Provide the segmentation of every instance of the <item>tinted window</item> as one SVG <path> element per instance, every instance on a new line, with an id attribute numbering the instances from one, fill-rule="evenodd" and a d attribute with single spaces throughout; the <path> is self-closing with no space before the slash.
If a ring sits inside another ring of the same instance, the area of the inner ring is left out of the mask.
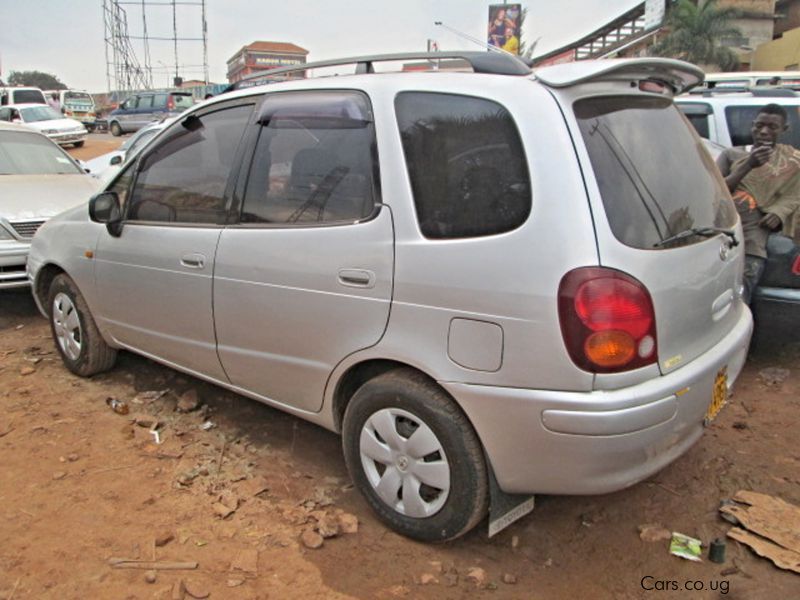
<path id="1" fill-rule="evenodd" d="M 17 90 L 13 92 L 14 102 L 12 102 L 18 104 L 29 103 L 35 103 L 44 104 L 45 100 L 42 92 L 37 90 Z"/>
<path id="2" fill-rule="evenodd" d="M 419 223 L 423 235 L 430 238 L 454 238 L 491 235 L 508 231 L 521 225 L 529 215 L 531 207 L 530 183 L 526 160 L 518 131 L 508 111 L 498 104 L 484 99 L 445 94 L 409 92 L 398 94 L 396 101 L 396 111 Z"/>
<path id="3" fill-rule="evenodd" d="M 22 132 L 0 131 L 0 175 L 23 174 L 27 175 L 50 174 L 74 174 L 83 172 L 67 156 L 64 152 L 50 141 L 37 134 L 30 134 Z"/>
<path id="4" fill-rule="evenodd" d="M 165 139 L 144 158 L 137 176 L 127 215 L 132 220 L 196 223 L 224 223 L 227 213 L 224 193 L 236 151 L 252 108 L 251 104 L 217 111 L 200 116 L 191 115 L 171 128 Z"/>
<path id="5" fill-rule="evenodd" d="M 120 206 L 124 213 L 124 208 L 127 202 L 134 171 L 135 167 L 135 163 L 129 163 L 117 177 L 113 184 L 108 189 L 108 191 L 116 192 L 119 199 Z"/>
<path id="6" fill-rule="evenodd" d="M 152 106 L 155 108 L 162 108 L 166 107 L 167 101 L 167 94 L 156 94 L 153 98 Z"/>
<path id="7" fill-rule="evenodd" d="M 759 111 L 768 101 L 763 102 L 765 103 L 752 106 L 730 106 L 725 109 L 727 123 L 731 140 L 733 146 L 742 146 L 752 144 L 751 126 Z M 778 142 L 788 144 L 800 149 L 800 119 L 797 106 L 783 106 L 788 115 L 789 130 L 780 136 Z"/>
<path id="8" fill-rule="evenodd" d="M 143 96 L 139 97 L 137 109 L 147 109 L 153 107 L 153 96 Z"/>
<path id="9" fill-rule="evenodd" d="M 664 239 L 693 227 L 714 227 L 729 228 L 735 225 L 737 216 L 715 164 L 669 99 L 633 97 L 603 97 L 577 101 L 574 107 L 602 198 L 608 220 L 615 236 L 624 244 L 637 248 L 651 248 Z M 685 238 L 686 243 L 694 243 L 704 238 Z"/>
<path id="10" fill-rule="evenodd" d="M 260 121 L 262 125 L 248 180 L 241 220 L 248 223 L 350 222 L 364 218 L 372 213 L 375 202 L 375 141 L 372 120 L 366 98 L 355 92 L 278 93 L 267 98 L 262 106 Z"/>

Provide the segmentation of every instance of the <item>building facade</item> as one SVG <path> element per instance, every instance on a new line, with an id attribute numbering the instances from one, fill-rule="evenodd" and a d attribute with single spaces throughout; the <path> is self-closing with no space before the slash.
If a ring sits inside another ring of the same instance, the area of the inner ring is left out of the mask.
<path id="1" fill-rule="evenodd" d="M 282 67 L 299 66 L 307 62 L 308 51 L 292 43 L 264 41 L 256 41 L 242 48 L 227 61 L 227 78 L 230 83 L 235 83 L 250 75 L 263 72 Z M 304 72 L 299 72 L 290 76 L 303 79 Z"/>

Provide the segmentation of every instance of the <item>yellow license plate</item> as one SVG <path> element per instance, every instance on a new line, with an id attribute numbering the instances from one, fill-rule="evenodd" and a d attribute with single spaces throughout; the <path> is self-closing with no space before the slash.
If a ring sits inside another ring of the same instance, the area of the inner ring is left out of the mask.
<path id="1" fill-rule="evenodd" d="M 712 393 L 712 398 L 705 415 L 705 424 L 707 425 L 714 420 L 726 403 L 728 394 L 727 377 L 727 367 L 724 367 L 717 372 Z"/>

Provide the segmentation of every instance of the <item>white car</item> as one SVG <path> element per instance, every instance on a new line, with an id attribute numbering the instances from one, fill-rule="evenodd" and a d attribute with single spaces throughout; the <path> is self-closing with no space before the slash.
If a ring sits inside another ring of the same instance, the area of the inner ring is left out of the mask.
<path id="1" fill-rule="evenodd" d="M 44 134 L 59 145 L 73 144 L 76 148 L 83 146 L 88 133 L 85 127 L 79 122 L 73 119 L 66 118 L 61 114 L 49 106 L 38 104 L 19 104 L 0 107 L 0 121 L 16 123 Z"/>
<path id="2" fill-rule="evenodd" d="M 86 162 L 84 166 L 88 169 L 91 175 L 100 179 L 105 182 L 109 181 L 118 172 L 122 165 L 128 158 L 136 155 L 154 136 L 165 128 L 172 120 L 151 124 L 139 130 L 129 138 L 116 150 L 99 156 Z"/>
<path id="3" fill-rule="evenodd" d="M 14 124 L 0 123 L 0 290 L 27 286 L 26 263 L 32 237 L 45 220 L 67 209 L 86 202 L 99 186 L 99 181 L 87 174 L 69 155 L 43 135 Z"/>

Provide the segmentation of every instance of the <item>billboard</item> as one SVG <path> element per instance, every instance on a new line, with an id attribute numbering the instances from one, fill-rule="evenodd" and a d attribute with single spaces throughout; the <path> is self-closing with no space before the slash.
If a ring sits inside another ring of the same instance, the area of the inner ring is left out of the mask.
<path id="1" fill-rule="evenodd" d="M 645 5 L 645 22 L 644 26 L 645 30 L 649 30 L 661 26 L 665 16 L 665 0 L 646 0 Z"/>
<path id="2" fill-rule="evenodd" d="M 487 40 L 487 44 L 502 49 L 519 56 L 520 21 L 521 13 L 521 4 L 502 4 L 500 5 L 489 5 L 489 12 Z"/>

